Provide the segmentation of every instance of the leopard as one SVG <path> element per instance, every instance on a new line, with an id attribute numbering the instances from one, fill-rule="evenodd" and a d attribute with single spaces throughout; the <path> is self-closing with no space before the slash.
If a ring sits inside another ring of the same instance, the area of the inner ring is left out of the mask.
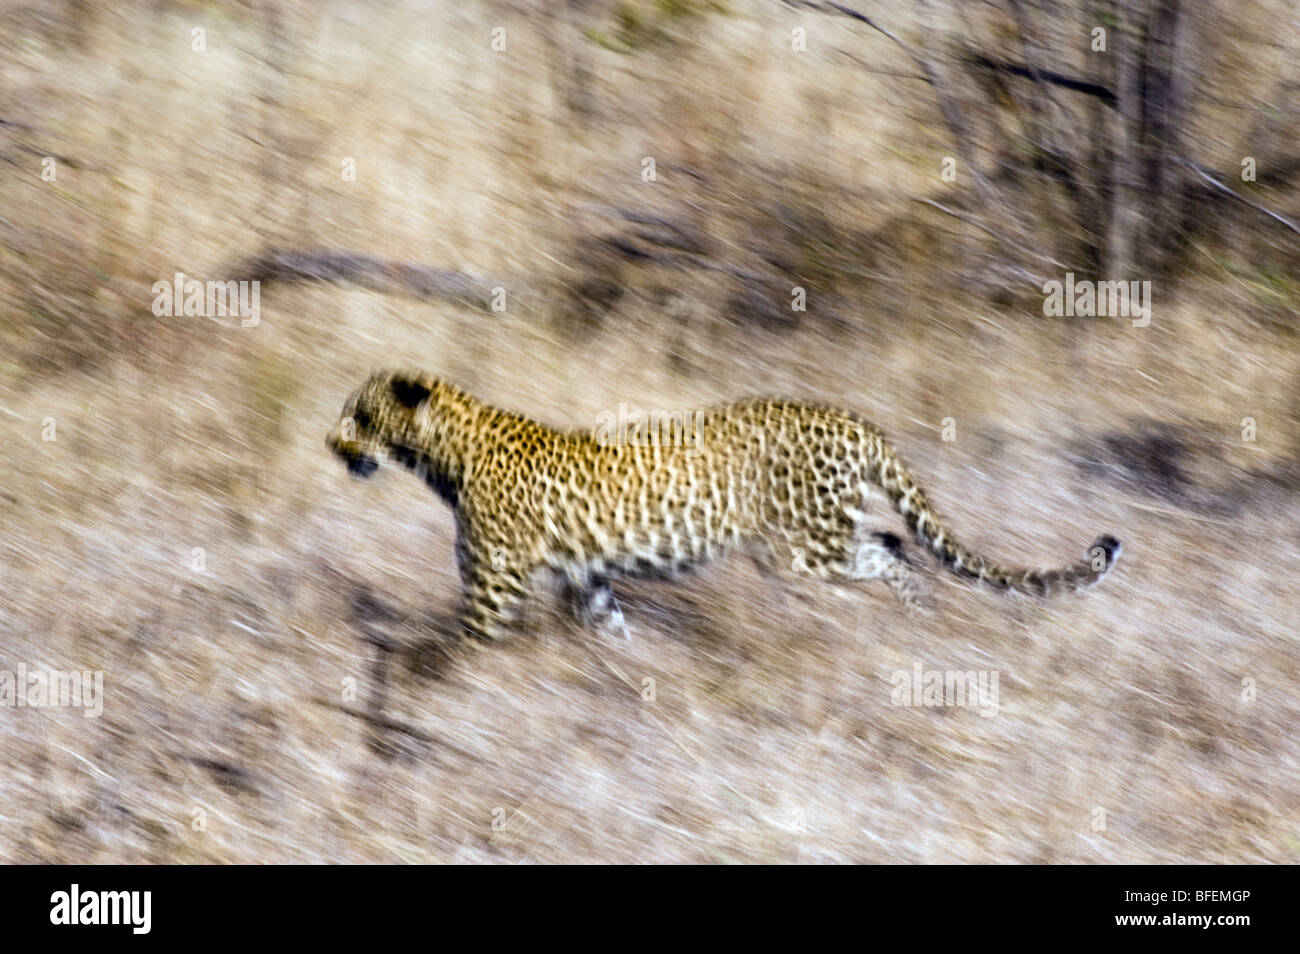
<path id="1" fill-rule="evenodd" d="M 325 442 L 353 476 L 370 477 L 384 461 L 410 470 L 450 507 L 455 517 L 455 556 L 462 584 L 461 631 L 479 642 L 498 639 L 519 622 L 522 607 L 549 579 L 566 598 L 581 624 L 628 637 L 628 625 L 613 591 L 613 581 L 628 577 L 674 577 L 744 549 L 766 561 L 783 552 L 795 569 L 841 585 L 880 579 L 907 605 L 916 605 L 916 566 L 897 534 L 873 528 L 868 511 L 874 493 L 881 493 L 901 516 L 912 538 L 952 574 L 983 587 L 1038 598 L 1086 590 L 1104 578 L 1117 562 L 1122 544 L 1110 533 L 1097 538 L 1080 561 L 1056 570 L 1011 569 L 966 549 L 931 505 L 926 493 L 879 428 L 855 412 L 805 401 L 756 397 L 705 408 L 691 416 L 691 426 L 611 437 L 597 429 L 558 429 L 487 403 L 435 375 L 409 370 L 376 371 L 349 397 Z"/>

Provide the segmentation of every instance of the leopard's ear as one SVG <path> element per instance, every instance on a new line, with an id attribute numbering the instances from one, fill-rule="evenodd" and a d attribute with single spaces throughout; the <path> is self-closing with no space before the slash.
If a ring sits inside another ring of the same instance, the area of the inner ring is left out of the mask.
<path id="1" fill-rule="evenodd" d="M 431 391 L 428 387 L 419 382 L 404 378 L 394 378 L 391 382 L 391 389 L 393 396 L 399 404 L 406 408 L 411 409 L 416 407 L 423 401 L 430 397 Z"/>

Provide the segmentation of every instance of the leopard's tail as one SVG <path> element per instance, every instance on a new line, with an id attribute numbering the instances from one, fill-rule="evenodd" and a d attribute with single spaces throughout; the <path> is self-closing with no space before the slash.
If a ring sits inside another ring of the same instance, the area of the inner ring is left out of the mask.
<path id="1" fill-rule="evenodd" d="M 1116 563 L 1121 551 L 1120 541 L 1111 535 L 1101 536 L 1093 542 L 1081 561 L 1063 568 L 1048 570 L 1028 570 L 999 566 L 971 552 L 956 541 L 951 532 L 930 506 L 923 491 L 883 436 L 873 433 L 871 439 L 876 482 L 883 488 L 917 540 L 933 553 L 955 574 L 987 583 L 995 588 L 1038 596 L 1085 589 L 1101 580 Z"/>

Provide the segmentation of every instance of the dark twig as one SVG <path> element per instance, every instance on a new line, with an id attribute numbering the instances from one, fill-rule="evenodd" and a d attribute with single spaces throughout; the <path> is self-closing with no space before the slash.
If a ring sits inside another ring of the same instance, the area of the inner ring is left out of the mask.
<path id="1" fill-rule="evenodd" d="M 1117 103 L 1116 93 L 1106 86 L 1040 68 L 1013 63 L 994 60 L 984 54 L 973 54 L 973 62 L 977 65 L 990 69 L 1059 86 L 1080 93 L 1098 98 L 1109 107 L 1114 108 Z"/>

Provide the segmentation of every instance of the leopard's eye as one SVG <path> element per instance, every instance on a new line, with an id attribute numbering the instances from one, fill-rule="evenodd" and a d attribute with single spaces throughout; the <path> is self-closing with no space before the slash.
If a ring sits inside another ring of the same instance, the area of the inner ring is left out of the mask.
<path id="1" fill-rule="evenodd" d="M 358 409 L 352 416 L 354 422 L 358 428 L 365 429 L 369 428 L 371 424 L 371 416 L 369 412 L 364 410 Z"/>

